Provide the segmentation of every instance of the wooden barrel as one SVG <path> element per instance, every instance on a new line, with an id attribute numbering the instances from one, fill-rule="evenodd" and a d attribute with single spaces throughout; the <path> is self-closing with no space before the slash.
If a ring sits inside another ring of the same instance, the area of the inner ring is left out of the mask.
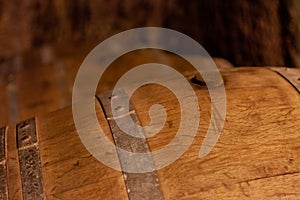
<path id="1" fill-rule="evenodd" d="M 278 73 L 266 68 L 241 67 L 220 69 L 225 85 L 227 100 L 227 111 L 225 123 L 221 136 L 211 152 L 203 158 L 199 158 L 199 151 L 208 128 L 211 117 L 211 102 L 207 87 L 197 80 L 196 71 L 186 71 L 185 74 L 197 96 L 200 109 L 200 120 L 197 133 L 192 143 L 180 158 L 163 168 L 147 173 L 131 173 L 119 171 L 109 167 L 95 158 L 84 146 L 75 128 L 71 106 L 48 114 L 35 117 L 10 127 L 1 129 L 0 146 L 1 167 L 0 171 L 2 199 L 136 199 L 300 199 L 300 92 Z M 131 146 L 140 146 L 132 150 L 147 148 L 152 152 L 161 149 L 172 141 L 179 128 L 181 114 L 178 101 L 173 93 L 164 87 L 155 84 L 142 86 L 130 98 L 136 122 L 144 126 L 150 123 L 148 111 L 153 104 L 160 104 L 164 106 L 167 114 L 167 118 L 161 131 L 157 134 L 142 141 L 131 140 Z M 101 93 L 95 104 L 98 121 L 109 140 L 116 143 L 120 142 L 117 129 L 113 124 L 115 119 L 111 119 L 103 101 L 108 93 Z M 291 74 L 297 74 L 298 78 L 292 80 L 296 83 L 300 78 L 299 70 L 292 70 Z M 126 162 L 118 155 L 119 163 Z M 86 116 L 87 127 L 89 125 L 89 116 Z M 103 152 L 107 151 L 103 146 Z"/>

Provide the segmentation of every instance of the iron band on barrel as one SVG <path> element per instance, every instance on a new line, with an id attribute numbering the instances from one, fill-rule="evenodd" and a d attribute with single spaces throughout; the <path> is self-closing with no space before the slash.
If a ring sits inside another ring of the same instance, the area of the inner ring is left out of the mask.
<path id="1" fill-rule="evenodd" d="M 21 177 L 23 198 L 25 200 L 32 200 L 30 199 L 39 200 L 44 200 L 44 193 L 42 177 L 41 165 L 39 151 L 37 142 L 38 142 L 36 130 L 35 119 L 33 118 L 28 120 L 27 120 L 17 124 L 17 145 L 19 157 L 19 161 Z"/>

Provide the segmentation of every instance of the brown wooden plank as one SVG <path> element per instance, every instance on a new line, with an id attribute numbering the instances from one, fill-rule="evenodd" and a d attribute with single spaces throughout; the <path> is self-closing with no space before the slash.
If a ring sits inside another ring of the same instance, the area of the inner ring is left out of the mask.
<path id="1" fill-rule="evenodd" d="M 81 142 L 73 124 L 72 112 L 70 106 L 68 108 L 46 115 L 37 118 L 37 126 L 39 138 L 40 151 L 42 164 L 42 169 L 44 180 L 46 197 L 52 199 L 57 199 L 61 198 L 66 199 L 71 199 L 75 196 L 80 199 L 93 199 L 96 194 L 98 199 L 127 199 L 127 193 L 122 174 L 121 172 L 111 169 L 94 158 L 85 148 Z M 108 137 L 112 140 L 110 131 L 107 122 L 98 104 L 97 111 L 100 123 Z M 113 192 L 109 192 L 112 190 L 113 185 Z"/>
<path id="2" fill-rule="evenodd" d="M 208 94 L 201 87 L 193 86 L 198 96 L 201 109 L 201 117 L 199 130 L 194 142 L 187 152 L 178 160 L 171 165 L 158 171 L 162 189 L 166 199 L 190 199 L 199 198 L 210 199 L 214 197 L 214 190 L 218 199 L 233 197 L 238 198 L 245 198 L 244 194 L 233 189 L 238 183 L 266 178 L 265 182 L 254 181 L 248 198 L 262 198 L 270 196 L 279 199 L 285 195 L 295 194 L 295 198 L 299 198 L 299 194 L 293 185 L 298 185 L 298 176 L 292 176 L 285 180 L 285 174 L 291 174 L 300 172 L 299 136 L 300 130 L 300 97 L 293 87 L 277 74 L 264 69 L 257 69 L 244 68 L 230 70 L 224 74 L 227 97 L 227 116 L 224 130 L 217 144 L 211 153 L 203 159 L 198 159 L 198 153 L 206 131 L 210 117 L 210 106 Z M 158 135 L 150 139 L 150 147 L 160 148 L 168 141 L 176 134 L 180 111 L 172 102 L 176 101 L 175 97 L 157 88 L 148 86 L 141 89 L 131 99 L 144 126 L 149 120 L 147 112 L 152 103 L 164 103 L 168 109 L 168 123 Z M 267 182 L 272 180 L 281 181 L 270 185 L 274 185 L 274 189 L 282 185 L 288 190 L 279 190 L 280 195 L 276 195 L 276 191 L 267 185 Z M 268 178 L 277 176 L 282 178 L 268 180 Z"/>
<path id="3" fill-rule="evenodd" d="M 231 185 L 224 185 L 224 187 L 217 188 L 209 190 L 204 190 L 196 194 L 192 194 L 188 196 L 183 196 L 181 199 L 214 199 L 222 199 L 226 200 L 237 199 L 288 199 L 295 200 L 299 199 L 300 193 L 298 189 L 300 185 L 299 179 L 300 177 L 299 173 L 293 173 L 289 174 L 285 174 L 277 176 L 257 179 L 253 180 L 246 181 Z"/>
<path id="4" fill-rule="evenodd" d="M 161 183 L 164 192 L 170 193 L 166 195 L 167 199 L 180 198 L 187 192 L 186 196 L 194 194 L 200 193 L 204 190 L 209 190 L 216 187 L 223 187 L 227 185 L 231 185 L 237 182 L 252 179 L 299 171 L 299 136 L 295 133 L 299 132 L 299 127 L 296 126 L 295 121 L 300 121 L 295 116 L 299 115 L 299 106 L 293 117 L 286 118 L 277 113 L 288 113 L 293 109 L 289 107 L 282 107 L 277 109 L 258 109 L 252 112 L 248 110 L 243 111 L 244 108 L 234 109 L 239 111 L 239 116 L 235 113 L 228 113 L 227 124 L 216 146 L 213 150 L 210 155 L 203 159 L 199 159 L 197 156 L 205 131 L 204 127 L 200 132 L 200 136 L 196 137 L 194 145 L 189 150 L 183 157 L 172 165 L 159 171 Z M 210 115 L 202 115 L 205 118 Z M 227 125 L 235 123 L 234 126 Z M 257 114 L 259 113 L 269 113 L 267 114 Z M 238 94 L 243 91 L 237 91 Z M 285 185 L 285 182 L 280 183 Z"/>
<path id="5" fill-rule="evenodd" d="M 47 197 L 47 199 L 54 200 L 64 199 L 65 200 L 72 200 L 80 198 L 81 199 L 86 199 L 84 198 L 90 199 L 119 200 L 127 199 L 126 195 L 126 191 L 124 189 L 124 192 L 120 192 L 119 189 L 124 187 L 124 182 L 120 181 L 115 178 L 110 178 L 112 179 L 101 179 L 103 180 L 95 183 L 84 185 L 79 188 L 75 188 L 64 192 L 63 193 L 51 194 L 51 195 Z M 95 174 L 96 177 L 99 174 Z"/>
<path id="6" fill-rule="evenodd" d="M 145 49 L 141 50 L 138 50 L 125 54 L 121 56 L 112 63 L 106 70 L 102 76 L 98 85 L 102 86 L 97 88 L 97 94 L 107 91 L 112 90 L 115 83 L 119 80 L 121 76 L 129 70 L 140 65 L 148 63 L 158 63 L 166 65 L 171 67 L 177 70 L 186 76 L 192 73 L 193 75 L 197 72 L 195 68 L 188 62 L 183 58 L 179 56 L 159 50 L 151 49 Z M 221 59 L 215 59 L 216 65 L 220 68 L 231 68 L 231 64 Z M 198 59 L 199 61 L 199 56 L 186 55 L 188 58 L 193 60 Z M 200 57 L 201 61 L 205 62 L 206 58 Z M 102 63 L 98 63 L 100 67 Z"/>
<path id="7" fill-rule="evenodd" d="M 18 200 L 23 199 L 22 194 L 21 174 L 20 173 L 19 159 L 18 154 L 16 140 L 17 142 L 16 133 L 16 129 L 13 125 L 9 127 L 7 137 L 7 166 L 8 172 L 7 170 L 8 190 L 8 196 L 10 200 Z"/>
<path id="8" fill-rule="evenodd" d="M 299 199 L 299 194 L 297 189 L 300 169 L 299 139 L 300 127 L 300 100 L 299 93 L 283 78 L 276 73 L 263 68 L 236 68 L 221 70 L 224 78 L 227 95 L 227 115 L 224 130 L 217 144 L 209 155 L 201 159 L 197 157 L 209 123 L 211 111 L 209 94 L 205 86 L 191 84 L 198 97 L 201 115 L 200 126 L 196 137 L 187 152 L 172 164 L 158 171 L 158 176 L 165 199 L 210 199 L 214 197 L 218 199 L 243 198 L 270 198 L 274 199 L 287 198 Z M 109 168 L 92 157 L 82 144 L 76 132 L 70 107 L 37 118 L 37 127 L 39 135 L 42 170 L 45 183 L 45 190 L 47 198 L 54 199 L 90 198 L 127 199 L 127 193 L 122 173 Z M 148 139 L 149 144 L 152 151 L 162 148 L 174 138 L 180 122 L 180 110 L 179 105 L 174 94 L 162 86 L 148 85 L 142 87 L 135 92 L 131 99 L 142 125 L 147 125 L 149 121 L 148 110 L 154 103 L 161 103 L 166 109 L 168 117 L 163 129 L 156 135 Z M 108 138 L 112 141 L 111 133 L 101 107 L 96 103 L 96 110 L 100 124 Z M 188 80 L 195 76 L 195 71 L 183 70 Z M 105 85 L 110 88 L 111 81 Z"/>

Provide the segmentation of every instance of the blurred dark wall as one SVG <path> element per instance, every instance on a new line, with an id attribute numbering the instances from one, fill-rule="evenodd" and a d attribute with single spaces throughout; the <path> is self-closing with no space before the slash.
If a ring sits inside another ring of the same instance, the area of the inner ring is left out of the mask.
<path id="1" fill-rule="evenodd" d="M 270 1 L 266 0 L 236 1 L 225 1 L 212 0 L 208 1 L 201 1 L 200 6 L 200 25 L 202 28 L 200 32 L 204 47 L 213 55 L 220 55 L 230 60 L 238 65 L 283 65 L 284 61 L 280 23 L 280 19 L 278 15 L 279 1 L 274 0 Z"/>
<path id="2" fill-rule="evenodd" d="M 10 1 L 0 0 L 0 56 L 4 57 L 10 56 L 25 49 L 30 49 L 48 43 L 91 43 L 96 45 L 104 39 L 112 35 L 125 30 L 138 27 L 149 26 L 177 27 L 178 29 L 185 30 L 187 34 L 197 35 L 196 23 L 190 28 L 189 18 L 197 19 L 195 9 L 189 5 L 196 4 L 197 0 L 192 0 L 189 4 L 176 0 L 168 0 L 164 1 L 158 0 L 138 0 L 134 1 L 130 0 L 112 0 L 108 1 L 104 0 L 91 1 L 81 0 L 22 0 L 14 0 Z"/>
<path id="3" fill-rule="evenodd" d="M 234 0 L 211 0 L 207 1 L 203 0 L 199 2 L 199 15 L 201 31 L 200 32 L 202 45 L 213 55 L 221 56 L 226 58 L 236 65 L 275 65 L 300 66 L 299 57 L 300 10 L 300 0 L 246 0 L 242 1 Z"/>
<path id="4" fill-rule="evenodd" d="M 0 0 L 0 58 L 5 59 L 26 50 L 38 47 L 45 44 L 60 44 L 64 47 L 68 44 L 86 44 L 95 45 L 111 35 L 128 29 L 145 26 L 159 26 L 171 28 L 183 32 L 200 42 L 212 56 L 224 57 L 236 65 L 277 65 L 300 66 L 299 55 L 299 39 L 300 5 L 299 0 L 246 0 L 242 1 L 234 0 L 191 0 L 187 1 L 173 0 L 135 0 L 112 0 L 108 1 L 102 0 L 93 1 L 77 0 L 22 0 Z"/>

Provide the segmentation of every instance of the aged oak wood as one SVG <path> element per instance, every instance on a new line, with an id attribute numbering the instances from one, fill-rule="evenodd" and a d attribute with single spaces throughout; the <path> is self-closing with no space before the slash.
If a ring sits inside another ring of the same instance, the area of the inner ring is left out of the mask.
<path id="1" fill-rule="evenodd" d="M 197 134 L 191 146 L 178 160 L 164 168 L 157 170 L 158 178 L 161 190 L 165 199 L 299 199 L 300 175 L 300 96 L 298 92 L 293 86 L 277 73 L 265 68 L 242 67 L 238 68 L 220 69 L 225 84 L 227 99 L 227 116 L 222 134 L 213 150 L 206 157 L 199 159 L 198 154 L 209 124 L 211 111 L 210 110 L 211 103 L 207 87 L 196 82 L 191 84 L 197 96 L 201 114 L 201 118 Z M 79 138 L 73 122 L 71 107 L 67 107 L 63 109 L 36 117 L 36 123 L 45 195 L 47 199 L 128 199 L 128 193 L 122 172 L 117 171 L 106 166 L 94 158 L 85 148 Z M 160 103 L 166 108 L 167 120 L 162 130 L 152 137 L 147 139 L 151 152 L 162 148 L 174 138 L 178 129 L 180 120 L 180 111 L 179 104 L 174 94 L 164 87 L 154 84 L 141 87 L 131 96 L 131 101 L 143 126 L 147 125 L 150 121 L 148 113 L 149 108 L 154 104 Z M 10 127 L 8 141 L 8 194 L 11 199 L 18 199 L 22 193 L 18 156 L 16 148 L 15 130 Z M 96 99 L 95 104 L 98 120 L 107 137 L 112 141 L 112 133 L 99 103 Z M 196 72 L 185 67 L 182 72 L 189 81 L 196 76 Z M 103 88 L 110 88 L 112 83 L 108 83 Z"/>
<path id="2" fill-rule="evenodd" d="M 40 150 L 43 172 L 45 192 L 48 199 L 72 199 L 76 198 L 91 199 L 100 199 L 105 197 L 109 199 L 111 197 L 117 199 L 126 199 L 127 195 L 123 179 L 122 173 L 109 168 L 104 165 L 91 156 L 82 145 L 74 126 L 71 111 L 69 107 L 60 111 L 59 118 L 53 115 L 53 117 L 47 116 L 37 118 L 37 126 L 39 133 L 46 132 L 50 134 L 39 134 L 39 140 Z M 101 125 L 106 133 L 110 135 L 109 127 L 98 104 L 98 115 Z M 48 125 L 58 123 L 64 121 L 64 123 L 57 127 Z M 62 143 L 57 142 L 59 139 Z"/>

